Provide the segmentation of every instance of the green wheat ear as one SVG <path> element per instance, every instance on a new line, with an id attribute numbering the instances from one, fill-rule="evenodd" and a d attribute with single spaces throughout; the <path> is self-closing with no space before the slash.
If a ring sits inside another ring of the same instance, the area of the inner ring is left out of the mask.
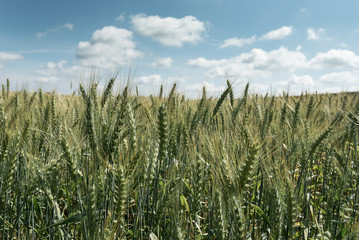
<path id="1" fill-rule="evenodd" d="M 97 221 L 96 206 L 96 192 L 95 183 L 93 177 L 90 177 L 90 179 L 87 187 L 86 208 L 87 217 L 88 229 L 88 235 L 89 239 L 95 239 L 96 234 L 97 224 L 96 226 Z"/>
<path id="2" fill-rule="evenodd" d="M 63 156 L 66 162 L 66 166 L 70 175 L 71 179 L 75 182 L 77 181 L 77 175 L 73 157 L 71 153 L 67 142 L 64 136 L 62 136 L 60 144 L 63 151 Z"/>
<path id="3" fill-rule="evenodd" d="M 167 118 L 167 113 L 166 109 L 164 105 L 161 105 L 158 112 L 158 126 L 159 146 L 159 151 L 158 158 L 160 162 L 164 161 L 167 155 L 167 145 L 168 137 Z"/>
<path id="4" fill-rule="evenodd" d="M 234 106 L 234 96 L 232 86 L 229 80 L 225 81 L 227 82 L 227 87 L 229 90 L 230 102 L 232 109 Z"/>
<path id="5" fill-rule="evenodd" d="M 285 199 L 285 215 L 284 220 L 285 218 L 285 222 L 283 225 L 282 235 L 287 239 L 291 239 L 293 235 L 293 227 L 297 216 L 296 215 L 296 205 L 294 197 L 292 185 L 288 179 L 285 182 L 285 192 L 286 190 Z"/>
<path id="6" fill-rule="evenodd" d="M 224 91 L 219 99 L 216 104 L 212 114 L 212 120 L 215 117 L 219 110 L 221 106 L 224 102 L 227 96 L 231 90 L 231 88 L 227 87 L 225 91 Z"/>
<path id="7" fill-rule="evenodd" d="M 311 116 L 313 111 L 314 103 L 314 97 L 312 96 L 311 95 L 307 110 L 306 117 L 307 121 Z"/>
<path id="8" fill-rule="evenodd" d="M 163 95 L 163 86 L 161 83 L 160 89 L 159 98 L 162 99 Z"/>
<path id="9" fill-rule="evenodd" d="M 177 85 L 175 82 L 169 94 L 168 101 L 169 103 L 172 102 L 173 99 L 176 91 Z"/>
<path id="10" fill-rule="evenodd" d="M 288 104 L 284 103 L 282 109 L 281 107 L 280 122 L 280 126 L 284 126 L 285 121 L 287 116 L 287 105 Z"/>
<path id="11" fill-rule="evenodd" d="M 244 192 L 247 187 L 247 185 L 250 181 L 251 176 L 252 176 L 256 160 L 256 156 L 258 149 L 257 145 L 256 144 L 252 144 L 254 145 L 250 146 L 248 157 L 245 160 L 243 164 L 239 173 L 239 188 L 240 192 Z"/>
<path id="12" fill-rule="evenodd" d="M 106 103 L 111 94 L 112 89 L 115 81 L 115 78 L 111 78 L 108 83 L 103 94 L 101 102 L 102 108 Z"/>
<path id="13" fill-rule="evenodd" d="M 136 130 L 136 126 L 134 114 L 132 108 L 130 104 L 128 102 L 126 109 L 127 114 L 128 118 L 128 123 L 129 135 L 132 149 L 133 148 L 135 148 L 137 144 Z"/>
<path id="14" fill-rule="evenodd" d="M 79 91 L 84 101 L 87 101 L 87 95 L 85 90 L 82 84 L 80 84 L 79 87 Z"/>
<path id="15" fill-rule="evenodd" d="M 94 120 L 93 111 L 94 113 L 93 101 L 91 97 L 88 97 L 86 103 L 86 131 L 90 145 L 91 148 L 93 152 L 97 152 L 96 138 L 95 131 Z"/>
<path id="16" fill-rule="evenodd" d="M 56 110 L 55 103 L 55 95 L 56 94 L 52 93 L 51 102 L 51 123 L 52 123 L 55 128 L 57 124 Z"/>
<path id="17" fill-rule="evenodd" d="M 299 117 L 300 112 L 300 108 L 301 104 L 300 103 L 302 102 L 298 101 L 295 106 L 295 110 L 293 115 L 292 124 L 292 131 L 294 132 L 297 128 L 297 126 L 300 120 L 300 115 Z"/>
<path id="18" fill-rule="evenodd" d="M 6 80 L 6 98 L 10 97 L 9 96 L 10 90 L 10 82 L 8 78 Z"/>
<path id="19" fill-rule="evenodd" d="M 127 191 L 127 183 L 126 179 L 125 174 L 122 167 L 120 165 L 116 165 L 114 172 L 114 178 L 115 176 L 114 185 L 114 201 L 113 199 L 115 206 L 114 210 L 114 214 L 113 216 L 115 225 L 113 230 L 112 236 L 119 234 L 121 234 L 119 235 L 123 234 L 118 232 L 123 230 L 123 225 L 125 224 L 124 220 L 124 216 L 126 207 Z"/>

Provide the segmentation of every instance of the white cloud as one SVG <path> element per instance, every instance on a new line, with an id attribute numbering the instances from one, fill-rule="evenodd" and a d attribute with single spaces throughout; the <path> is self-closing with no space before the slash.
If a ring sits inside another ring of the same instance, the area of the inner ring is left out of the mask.
<path id="1" fill-rule="evenodd" d="M 40 65 L 39 69 L 35 72 L 39 75 L 38 81 L 44 83 L 56 83 L 73 81 L 78 82 L 78 79 L 87 74 L 94 74 L 93 68 L 98 69 L 102 74 L 106 73 L 106 70 L 115 71 L 117 67 L 128 65 L 130 64 L 132 60 L 143 55 L 143 53 L 135 49 L 135 44 L 132 40 L 132 32 L 124 29 L 117 28 L 113 26 L 108 26 L 95 31 L 89 42 L 79 42 L 76 52 L 77 61 L 72 65 L 66 66 L 67 62 L 64 60 L 57 62 L 49 62 L 44 65 Z"/>
<path id="2" fill-rule="evenodd" d="M 288 36 L 292 33 L 292 26 L 282 26 L 284 27 L 274 30 L 273 30 L 267 33 L 262 36 L 262 39 L 267 40 L 279 40 L 284 38 Z"/>
<path id="3" fill-rule="evenodd" d="M 179 84 L 181 84 L 185 82 L 185 78 L 177 76 L 170 77 L 164 78 L 161 75 L 157 74 L 153 74 L 151 75 L 147 75 L 136 78 L 135 79 L 134 84 L 138 87 L 139 93 L 143 95 L 158 94 L 161 86 L 162 84 L 164 89 L 165 94 L 169 92 L 172 88 L 174 83 L 177 83 L 177 86 L 180 91 L 182 87 L 179 87 Z"/>
<path id="4" fill-rule="evenodd" d="M 346 91 L 352 91 L 359 92 L 359 85 L 355 85 L 357 86 L 353 86 L 349 89 Z"/>
<path id="5" fill-rule="evenodd" d="M 259 40 L 277 40 L 282 39 L 288 36 L 292 33 L 292 26 L 282 26 L 284 27 L 269 32 L 263 35 Z M 256 36 L 252 36 L 251 38 L 231 38 L 224 40 L 223 44 L 221 44 L 220 48 L 224 48 L 232 46 L 237 47 L 242 47 L 242 46 L 250 44 L 256 41 L 258 41 L 257 40 Z"/>
<path id="6" fill-rule="evenodd" d="M 121 13 L 118 17 L 117 16 L 115 20 L 117 21 L 124 22 L 125 18 L 125 14 L 127 13 L 123 12 L 125 13 Z"/>
<path id="7" fill-rule="evenodd" d="M 132 39 L 132 32 L 125 29 L 118 28 L 113 26 L 107 26 L 103 28 L 94 32 L 89 42 L 79 42 L 77 49 L 77 53 L 76 55 L 79 61 L 82 66 L 104 68 L 110 69 L 113 68 L 130 64 L 133 59 L 143 56 L 143 52 L 136 50 L 134 41 Z"/>
<path id="8" fill-rule="evenodd" d="M 52 83 L 57 82 L 59 81 L 59 78 L 56 76 L 49 76 L 45 77 L 46 76 L 42 77 L 39 77 L 38 80 L 40 82 L 47 83 L 54 82 Z"/>
<path id="9" fill-rule="evenodd" d="M 284 47 L 267 52 L 261 49 L 253 49 L 247 53 L 243 53 L 235 57 L 218 60 L 208 60 L 203 57 L 187 61 L 188 65 L 196 67 L 209 68 L 207 75 L 211 77 L 238 77 L 242 79 L 261 78 L 269 78 L 274 73 L 283 72 L 290 73 L 300 68 L 304 68 L 306 63 L 306 57 L 301 51 L 291 51 Z"/>
<path id="10" fill-rule="evenodd" d="M 344 87 L 340 87 L 336 86 L 332 87 L 326 87 L 318 90 L 319 93 L 336 93 L 341 92 L 345 91 L 343 92 L 348 92 L 359 91 L 359 87 L 357 84 L 356 86 Z"/>
<path id="11" fill-rule="evenodd" d="M 323 89 L 321 89 L 317 92 L 322 93 L 335 93 L 340 92 L 343 90 L 339 87 L 327 87 Z"/>
<path id="12" fill-rule="evenodd" d="M 347 50 L 336 49 L 332 49 L 327 52 L 323 53 L 317 53 L 308 63 L 309 68 L 320 69 L 354 69 L 358 67 L 359 65 L 359 56 L 357 56 L 354 52 Z"/>
<path id="13" fill-rule="evenodd" d="M 310 40 L 320 40 L 322 35 L 325 33 L 325 29 L 321 28 L 320 28 L 317 30 L 316 30 L 313 28 L 308 28 L 307 31 L 307 39 Z"/>
<path id="14" fill-rule="evenodd" d="M 113 26 L 107 26 L 94 32 L 89 42 L 79 42 L 76 52 L 77 60 L 72 65 L 68 66 L 66 61 L 64 60 L 57 62 L 49 62 L 44 65 L 40 65 L 39 69 L 35 72 L 38 74 L 37 82 L 51 86 L 61 85 L 61 89 L 68 89 L 68 86 L 62 86 L 65 84 L 70 84 L 70 82 L 77 84 L 83 76 L 102 75 L 111 71 L 116 71 L 118 67 L 128 65 L 130 64 L 132 60 L 143 55 L 143 53 L 135 49 L 135 44 L 132 40 L 132 32 L 124 29 L 117 28 Z M 99 73 L 94 72 L 94 68 L 98 69 Z"/>
<path id="15" fill-rule="evenodd" d="M 192 84 L 185 87 L 186 92 L 201 93 L 203 88 L 204 87 L 205 87 L 207 92 L 210 93 L 219 93 L 224 91 L 226 87 L 224 86 L 216 86 L 215 84 L 205 81 L 202 83 Z"/>
<path id="16" fill-rule="evenodd" d="M 276 86 L 285 88 L 286 87 L 291 87 L 297 90 L 298 90 L 302 91 L 303 89 L 308 90 L 312 89 L 315 85 L 315 83 L 311 75 L 303 75 L 299 76 L 295 74 L 292 74 L 287 81 L 282 81 L 277 83 Z"/>
<path id="17" fill-rule="evenodd" d="M 263 94 L 268 93 L 270 89 L 269 90 L 269 86 L 267 86 L 267 85 L 256 82 L 252 82 L 250 83 L 249 84 L 249 92 L 252 93 L 259 94 Z M 240 94 L 243 94 L 243 89 L 241 89 Z"/>
<path id="18" fill-rule="evenodd" d="M 186 16 L 182 18 L 178 18 L 168 17 L 162 18 L 158 16 L 147 16 L 143 14 L 139 14 L 131 17 L 134 30 L 143 35 L 150 37 L 164 45 L 168 46 L 172 46 L 181 47 L 185 42 L 191 43 L 195 43 L 199 42 L 202 38 L 201 34 L 206 30 L 205 23 L 198 20 L 192 16 Z"/>
<path id="19" fill-rule="evenodd" d="M 206 69 L 206 76 L 213 78 L 222 79 L 226 78 L 238 80 L 244 82 L 248 81 L 252 84 L 259 84 L 256 92 L 264 90 L 264 92 L 271 91 L 272 87 L 275 92 L 282 91 L 288 91 L 292 94 L 299 94 L 304 91 L 308 91 L 312 92 L 317 91 L 323 92 L 324 91 L 353 91 L 359 84 L 359 72 L 356 67 L 359 66 L 359 56 L 353 52 L 348 50 L 344 50 L 332 49 L 326 52 L 318 53 L 312 58 L 308 60 L 305 55 L 301 52 L 301 47 L 297 47 L 295 51 L 291 51 L 284 47 L 279 48 L 271 51 L 265 51 L 261 49 L 253 49 L 249 52 L 246 52 L 234 57 L 221 59 L 207 59 L 202 57 L 195 59 L 188 60 L 187 64 L 194 67 Z M 318 78 L 314 78 L 318 73 L 323 75 Z M 331 72 L 335 69 L 343 70 L 336 72 Z"/>
<path id="20" fill-rule="evenodd" d="M 224 48 L 232 46 L 237 47 L 241 47 L 245 45 L 250 44 L 256 41 L 256 37 L 254 36 L 250 37 L 252 38 L 232 38 L 224 40 L 224 42 L 220 47 L 220 48 Z"/>
<path id="21" fill-rule="evenodd" d="M 313 79 L 310 75 L 304 75 L 298 76 L 294 74 L 290 77 L 289 82 L 289 84 L 292 84 L 296 86 L 310 87 L 314 87 L 315 83 Z"/>
<path id="22" fill-rule="evenodd" d="M 52 75 L 56 73 L 58 69 L 64 69 L 64 64 L 68 63 L 64 60 L 63 60 L 56 63 L 57 62 L 49 62 L 45 65 L 40 65 L 40 69 L 35 72 L 42 75 Z"/>
<path id="23" fill-rule="evenodd" d="M 69 71 L 70 69 L 64 67 L 64 66 L 67 62 L 64 60 L 57 62 L 49 62 L 45 65 L 40 65 L 40 69 L 37 70 L 36 73 L 39 74 L 39 78 L 37 80 L 40 82 L 47 83 L 51 82 L 53 83 L 61 81 L 64 78 L 68 77 Z"/>
<path id="24" fill-rule="evenodd" d="M 58 32 L 62 30 L 62 29 L 66 29 L 72 31 L 74 26 L 71 23 L 67 23 L 65 24 L 55 28 L 49 29 L 47 31 L 43 32 L 38 32 L 36 35 L 37 38 L 40 38 L 45 36 L 49 34 L 50 33 Z"/>
<path id="25" fill-rule="evenodd" d="M 183 77 L 168 77 L 166 81 L 170 83 L 170 84 L 177 83 L 183 83 L 187 80 Z"/>
<path id="26" fill-rule="evenodd" d="M 228 61 L 228 59 L 216 60 L 208 60 L 202 57 L 200 57 L 196 59 L 191 59 L 187 62 L 189 66 L 196 67 L 210 68 L 215 67 L 221 65 L 225 65 Z"/>
<path id="27" fill-rule="evenodd" d="M 342 85 L 346 85 L 350 84 L 359 83 L 359 75 L 352 72 L 346 71 L 342 71 L 344 72 L 335 72 L 327 74 L 324 75 L 320 77 L 319 82 L 325 84 L 334 84 L 338 85 L 338 84 Z"/>
<path id="28" fill-rule="evenodd" d="M 136 79 L 135 82 L 136 84 L 141 85 L 152 85 L 160 86 L 162 82 L 162 77 L 158 74 L 155 74 L 147 76 L 142 76 Z"/>
<path id="29" fill-rule="evenodd" d="M 157 74 L 153 74 L 153 75 L 142 76 L 138 78 L 135 79 L 135 83 L 139 85 L 155 86 L 155 87 L 165 83 L 170 85 L 174 83 L 181 83 L 185 82 L 185 79 L 182 77 L 169 77 L 165 79 L 163 79 L 161 75 Z"/>
<path id="30" fill-rule="evenodd" d="M 164 58 L 161 58 L 157 59 L 153 62 L 151 64 L 152 67 L 162 67 L 169 68 L 171 65 L 173 61 L 172 58 L 168 57 Z"/>
<path id="31" fill-rule="evenodd" d="M 74 30 L 73 29 L 73 24 L 69 23 L 67 23 L 59 27 L 62 29 Z"/>
<path id="32" fill-rule="evenodd" d="M 273 90 L 277 93 L 286 92 L 286 93 L 298 95 L 306 91 L 310 92 L 314 92 L 316 89 L 317 85 L 312 76 L 308 75 L 299 75 L 293 74 L 288 77 L 288 80 L 283 81 L 275 82 L 272 84 Z"/>
<path id="33" fill-rule="evenodd" d="M 16 60 L 20 60 L 24 58 L 22 55 L 18 54 L 9 53 L 5 52 L 0 52 L 0 67 L 2 67 L 4 62 L 9 61 Z"/>
<path id="34" fill-rule="evenodd" d="M 60 60 L 62 61 L 54 62 L 51 61 L 44 65 L 40 65 L 38 70 L 36 71 L 37 77 L 33 81 L 38 83 L 51 89 L 51 87 L 57 90 L 60 89 L 64 90 L 67 92 L 69 91 L 71 84 L 76 89 L 80 81 L 86 76 L 85 78 L 90 78 L 97 77 L 101 75 L 105 74 L 105 71 L 98 72 L 91 68 L 86 67 L 78 64 L 69 65 L 65 60 Z M 97 79 L 99 81 L 101 80 Z"/>

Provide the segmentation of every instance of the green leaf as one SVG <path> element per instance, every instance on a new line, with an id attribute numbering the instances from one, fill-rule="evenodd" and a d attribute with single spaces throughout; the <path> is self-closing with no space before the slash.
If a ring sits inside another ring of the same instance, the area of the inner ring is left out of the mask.
<path id="1" fill-rule="evenodd" d="M 87 214 L 85 213 L 79 213 L 81 214 L 77 214 L 67 218 L 61 221 L 47 227 L 48 228 L 56 226 L 68 224 L 72 223 L 79 222 L 85 218 Z"/>
<path id="2" fill-rule="evenodd" d="M 254 209 L 263 219 L 270 227 L 271 229 L 272 227 L 272 226 L 269 221 L 268 217 L 266 215 L 260 207 L 252 203 L 249 204 L 254 208 Z"/>

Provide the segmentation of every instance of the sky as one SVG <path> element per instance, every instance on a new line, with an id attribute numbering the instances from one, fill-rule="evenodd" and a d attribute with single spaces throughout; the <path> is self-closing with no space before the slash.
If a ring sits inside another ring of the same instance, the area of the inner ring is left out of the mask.
<path id="1" fill-rule="evenodd" d="M 132 86 L 137 86 L 139 93 L 145 95 L 158 94 L 161 84 L 168 93 L 175 82 L 180 92 L 190 97 L 200 97 L 204 85 L 209 95 L 218 96 L 225 88 L 227 79 L 232 83 L 238 95 L 242 92 L 245 84 L 249 82 L 251 92 L 263 94 L 281 94 L 285 92 L 296 94 L 303 92 L 321 92 L 359 91 L 359 13 L 359 0 L 304 0 L 300 1 L 288 0 L 170 0 L 95 0 L 55 0 L 0 0 L 0 83 L 4 84 L 8 77 L 13 90 L 26 89 L 30 91 L 40 89 L 66 94 L 76 92 L 80 83 L 86 84 L 92 80 L 99 81 L 99 89 L 103 88 L 111 77 L 118 76 L 117 89 L 123 87 L 129 78 Z"/>

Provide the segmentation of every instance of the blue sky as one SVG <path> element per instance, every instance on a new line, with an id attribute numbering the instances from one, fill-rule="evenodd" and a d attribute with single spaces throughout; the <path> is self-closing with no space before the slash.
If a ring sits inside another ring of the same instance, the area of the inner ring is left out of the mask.
<path id="1" fill-rule="evenodd" d="M 359 1 L 351 0 L 308 0 L 300 1 L 278 0 L 269 1 L 263 0 L 244 1 L 234 0 L 152 0 L 141 0 L 121 1 L 109 0 L 95 1 L 14 0 L 0 2 L 0 83 L 9 78 L 14 89 L 26 88 L 30 90 L 41 88 L 48 90 L 54 89 L 60 93 L 70 93 L 77 89 L 79 82 L 89 81 L 94 71 L 101 88 L 114 73 L 119 72 L 119 79 L 126 79 L 130 68 L 132 84 L 137 86 L 142 95 L 157 94 L 162 83 L 169 90 L 175 81 L 181 92 L 191 97 L 200 97 L 202 87 L 206 86 L 209 93 L 217 97 L 225 87 L 225 80 L 229 79 L 235 85 L 238 92 L 242 91 L 244 85 L 250 81 L 251 92 L 279 94 L 283 91 L 298 94 L 303 91 L 322 92 L 355 91 L 359 90 L 359 16 L 356 12 L 359 8 Z"/>

